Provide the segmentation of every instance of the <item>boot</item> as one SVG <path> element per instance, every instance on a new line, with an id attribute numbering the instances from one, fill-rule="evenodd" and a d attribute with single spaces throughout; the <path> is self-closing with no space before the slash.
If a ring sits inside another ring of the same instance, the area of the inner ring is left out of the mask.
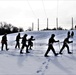
<path id="1" fill-rule="evenodd" d="M 26 51 L 26 53 L 31 53 L 28 51 Z"/>
<path id="2" fill-rule="evenodd" d="M 8 49 L 7 47 L 6 51 L 10 50 Z"/>
<path id="3" fill-rule="evenodd" d="M 72 52 L 68 52 L 68 54 L 72 54 Z"/>
<path id="4" fill-rule="evenodd" d="M 23 54 L 22 50 L 21 49 L 20 54 Z"/>
<path id="5" fill-rule="evenodd" d="M 57 56 L 59 54 L 57 53 L 54 55 Z"/>
<path id="6" fill-rule="evenodd" d="M 50 57 L 48 55 L 44 55 L 44 57 Z"/>

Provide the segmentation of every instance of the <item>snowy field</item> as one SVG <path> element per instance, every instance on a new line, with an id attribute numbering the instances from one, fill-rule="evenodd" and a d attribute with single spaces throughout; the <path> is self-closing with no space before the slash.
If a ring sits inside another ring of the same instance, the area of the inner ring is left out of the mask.
<path id="1" fill-rule="evenodd" d="M 73 51 L 73 54 L 68 54 L 66 48 L 64 49 L 63 54 L 64 55 L 58 55 L 56 58 L 53 54 L 51 50 L 50 49 L 49 56 L 51 57 L 44 57 L 44 55 L 46 51 L 48 46 L 47 47 L 48 40 L 53 32 L 56 36 L 55 37 L 56 40 L 60 40 L 60 42 L 61 42 L 65 39 L 63 38 L 66 38 L 68 30 L 67 32 L 67 30 L 65 31 L 57 30 L 59 31 L 42 31 L 36 32 L 38 31 L 30 32 L 21 32 L 21 38 L 25 33 L 29 35 L 28 36 L 27 38 L 29 38 L 32 34 L 36 40 L 34 42 L 33 50 L 28 50 L 31 52 L 28 54 L 26 54 L 26 48 L 24 48 L 23 52 L 25 53 L 20 55 L 19 52 L 20 50 L 19 49 L 15 49 L 15 40 L 17 33 L 13 34 L 9 34 L 7 35 L 8 43 L 9 51 L 6 51 L 4 47 L 4 51 L 0 51 L 0 75 L 76 75 L 76 46 L 75 48 L 76 44 L 76 31 L 74 31 L 75 34 L 73 39 L 69 39 L 72 40 L 73 40 L 73 47 L 72 48 L 72 43 L 70 44 L 69 45 L 70 51 Z M 55 43 L 54 46 L 54 47 L 57 53 L 58 52 L 59 52 L 62 46 L 62 43 Z M 1 41 L 1 37 L 3 36 L 0 36 L 0 41 Z M 0 44 L 0 49 L 1 47 L 1 43 Z M 21 43 L 21 40 L 20 41 Z"/>

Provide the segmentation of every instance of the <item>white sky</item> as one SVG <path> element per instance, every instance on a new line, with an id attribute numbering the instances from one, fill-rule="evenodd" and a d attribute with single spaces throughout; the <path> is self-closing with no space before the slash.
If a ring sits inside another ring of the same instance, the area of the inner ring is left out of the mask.
<path id="1" fill-rule="evenodd" d="M 37 30 L 37 20 L 39 17 L 40 21 L 40 29 L 42 29 L 46 28 L 47 18 L 49 19 L 49 28 L 53 28 L 56 27 L 56 18 L 58 15 L 59 21 L 59 26 L 64 27 L 62 28 L 67 28 L 67 29 L 71 28 L 71 19 L 73 16 L 74 20 L 74 27 L 76 24 L 76 0 L 0 0 L 0 22 L 5 22 L 10 23 L 15 26 L 19 27 L 23 27 L 24 29 L 25 30 L 32 26 L 32 21 L 34 24 L 34 30 Z"/>

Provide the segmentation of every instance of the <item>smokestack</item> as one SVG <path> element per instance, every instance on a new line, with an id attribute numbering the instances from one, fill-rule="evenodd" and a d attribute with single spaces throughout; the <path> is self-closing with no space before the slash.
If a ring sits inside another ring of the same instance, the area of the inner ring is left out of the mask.
<path id="1" fill-rule="evenodd" d="M 38 20 L 38 32 L 39 30 L 39 18 Z"/>
<path id="2" fill-rule="evenodd" d="M 47 19 L 47 31 L 48 29 L 48 17 Z"/>
<path id="3" fill-rule="evenodd" d="M 56 24 L 58 30 L 58 18 L 56 18 Z"/>
<path id="4" fill-rule="evenodd" d="M 32 32 L 34 29 L 34 23 L 32 23 Z"/>
<path id="5" fill-rule="evenodd" d="M 73 16 L 72 18 L 72 31 L 73 29 Z"/>

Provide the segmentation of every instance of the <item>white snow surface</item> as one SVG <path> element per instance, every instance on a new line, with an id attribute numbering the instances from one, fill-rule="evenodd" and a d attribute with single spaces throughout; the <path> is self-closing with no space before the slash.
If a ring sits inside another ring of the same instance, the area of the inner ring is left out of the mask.
<path id="1" fill-rule="evenodd" d="M 15 41 L 16 35 L 19 33 L 9 34 L 7 35 L 8 43 L 9 51 L 6 51 L 4 46 L 4 50 L 2 52 L 1 49 L 0 50 L 0 75 L 76 75 L 76 46 L 75 48 L 76 44 L 76 32 L 74 29 L 74 38 L 69 40 L 73 40 L 73 43 L 69 44 L 70 51 L 73 51 L 73 54 L 68 54 L 67 51 L 66 47 L 63 51 L 63 55 L 57 55 L 59 56 L 55 57 L 51 50 L 50 51 L 48 55 L 51 57 L 44 57 L 44 55 L 46 51 L 48 46 L 47 46 L 49 38 L 52 36 L 50 35 L 54 33 L 56 35 L 55 38 L 56 40 L 60 40 L 60 42 L 62 42 L 64 39 L 65 37 L 66 39 L 67 33 L 69 31 L 65 30 L 58 30 L 56 31 L 34 31 L 21 32 L 21 38 L 25 33 L 29 35 L 28 36 L 27 38 L 28 38 L 33 35 L 35 39 L 33 48 L 31 48 L 33 49 L 28 51 L 31 53 L 26 54 L 26 46 L 23 50 L 24 54 L 20 54 L 19 51 L 20 53 L 20 49 L 15 49 Z M 62 43 L 56 43 L 55 42 L 54 47 L 56 52 L 59 52 L 62 46 Z M 0 42 L 2 37 L 3 36 L 0 36 Z M 0 48 L 1 48 L 1 42 L 0 44 Z M 20 42 L 21 44 L 21 39 Z"/>

